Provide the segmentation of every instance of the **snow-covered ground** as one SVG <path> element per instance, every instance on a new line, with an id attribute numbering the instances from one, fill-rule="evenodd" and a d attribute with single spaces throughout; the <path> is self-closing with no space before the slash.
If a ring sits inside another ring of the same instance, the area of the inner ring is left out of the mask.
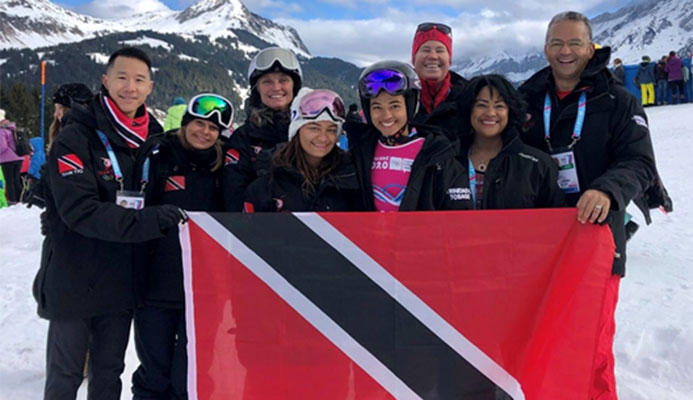
<path id="1" fill-rule="evenodd" d="M 669 215 L 653 211 L 654 223 L 648 227 L 642 226 L 629 244 L 627 276 L 622 282 L 617 316 L 617 331 L 615 343 L 618 391 L 622 400 L 690 400 L 693 396 L 693 279 L 691 272 L 693 261 L 693 234 L 692 199 L 693 185 L 686 166 L 691 153 L 693 117 L 693 104 L 648 108 L 653 139 L 660 173 L 674 201 L 675 212 Z M 41 398 L 44 379 L 44 357 L 47 323 L 36 316 L 31 290 L 33 278 L 38 266 L 42 238 L 39 233 L 38 210 L 15 206 L 0 211 L 0 400 L 36 400 Z M 130 377 L 138 362 L 131 345 L 127 354 L 122 399 L 130 398 Z M 636 221 L 643 222 L 639 211 L 632 209 Z M 86 398 L 83 388 L 79 398 Z"/>

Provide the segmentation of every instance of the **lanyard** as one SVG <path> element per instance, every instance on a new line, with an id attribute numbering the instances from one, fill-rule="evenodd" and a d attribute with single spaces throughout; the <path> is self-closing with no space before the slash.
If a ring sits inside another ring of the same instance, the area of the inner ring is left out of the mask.
<path id="1" fill-rule="evenodd" d="M 477 182 L 476 177 L 476 171 L 471 160 L 471 148 L 468 152 L 468 170 L 469 182 L 473 205 L 473 209 L 476 209 L 476 186 Z"/>
<path id="2" fill-rule="evenodd" d="M 124 188 L 124 181 L 120 167 L 116 156 L 105 134 L 101 131 L 97 129 L 97 133 L 101 141 L 105 148 L 111 162 L 116 180 L 119 183 L 121 192 Z M 149 171 L 150 165 L 150 160 L 148 156 L 144 163 L 143 168 L 141 182 L 140 193 L 143 192 L 148 182 Z"/>
<path id="3" fill-rule="evenodd" d="M 567 148 L 569 150 L 573 148 L 575 144 L 579 141 L 583 127 L 586 113 L 586 93 L 582 91 L 578 103 L 578 109 L 575 123 L 572 136 L 572 141 Z M 549 93 L 547 92 L 545 97 L 544 112 L 544 125 L 545 137 L 549 150 L 553 153 L 553 149 L 550 142 L 550 128 L 552 105 Z"/>

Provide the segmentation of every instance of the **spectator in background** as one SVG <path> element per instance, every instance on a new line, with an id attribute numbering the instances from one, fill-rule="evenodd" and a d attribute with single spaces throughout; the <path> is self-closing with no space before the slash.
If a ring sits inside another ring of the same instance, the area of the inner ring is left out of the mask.
<path id="1" fill-rule="evenodd" d="M 684 88 L 684 93 L 686 94 L 686 98 L 687 102 L 691 102 L 691 97 L 693 94 L 690 83 L 691 83 L 690 77 L 690 70 L 688 66 L 684 65 L 683 64 L 682 70 L 683 74 Z"/>
<path id="2" fill-rule="evenodd" d="M 668 104 L 667 97 L 667 75 L 666 68 L 667 56 L 662 56 L 662 57 L 655 67 L 656 89 L 656 105 L 661 105 Z"/>
<path id="3" fill-rule="evenodd" d="M 421 102 L 417 113 L 412 122 L 422 124 L 432 125 L 440 127 L 451 142 L 456 142 L 459 135 L 458 130 L 461 122 L 458 110 L 458 103 L 461 99 L 461 93 L 468 80 L 450 70 L 452 51 L 452 31 L 449 26 L 439 23 L 423 23 L 418 26 L 414 37 L 412 51 L 412 63 L 421 82 Z"/>
<path id="4" fill-rule="evenodd" d="M 656 104 L 655 103 L 655 93 L 654 89 L 655 77 L 655 65 L 650 62 L 649 56 L 643 56 L 634 80 L 634 84 L 641 89 L 641 102 L 644 107 Z"/>
<path id="5" fill-rule="evenodd" d="M 166 117 L 163 128 L 165 133 L 166 132 L 179 129 L 181 126 L 181 122 L 184 114 L 186 110 L 186 102 L 184 98 L 180 97 L 176 97 L 174 101 L 172 106 L 168 108 Z"/>
<path id="6" fill-rule="evenodd" d="M 20 176 L 20 171 L 24 157 L 17 155 L 15 151 L 16 147 L 15 134 L 16 127 L 14 123 L 6 119 L 6 115 L 5 110 L 0 109 L 0 165 L 2 169 L 5 180 L 5 192 L 8 204 L 11 205 L 17 203 L 19 200 L 22 188 Z"/>
<path id="7" fill-rule="evenodd" d="M 625 85 L 625 70 L 623 66 L 622 61 L 620 58 L 615 58 L 613 62 L 614 67 L 613 68 L 613 73 L 616 80 L 616 81 L 622 85 Z"/>
<path id="8" fill-rule="evenodd" d="M 677 57 L 675 52 L 671 50 L 666 65 L 666 69 L 669 87 L 672 97 L 672 104 L 680 104 L 684 102 L 684 91 L 683 70 L 682 72 L 683 63 L 680 58 Z"/>

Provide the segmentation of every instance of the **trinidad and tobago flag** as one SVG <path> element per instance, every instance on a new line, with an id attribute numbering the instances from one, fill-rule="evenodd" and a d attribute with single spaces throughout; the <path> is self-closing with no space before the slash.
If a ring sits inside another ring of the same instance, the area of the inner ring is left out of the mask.
<path id="1" fill-rule="evenodd" d="M 58 158 L 58 162 L 59 174 L 64 175 L 70 173 L 74 173 L 78 171 L 83 171 L 84 167 L 82 162 L 76 154 L 72 153 L 70 154 L 63 155 Z"/>
<path id="2" fill-rule="evenodd" d="M 592 378 L 600 315 L 615 249 L 609 227 L 577 223 L 575 209 L 539 210 L 398 213 L 190 214 L 190 221 L 181 232 L 184 266 L 188 344 L 188 388 L 191 399 L 587 399 Z"/>
<path id="3" fill-rule="evenodd" d="M 164 189 L 165 192 L 183 190 L 185 190 L 185 176 L 181 175 L 176 176 L 171 176 L 167 177 Z"/>
<path id="4" fill-rule="evenodd" d="M 237 164 L 240 158 L 240 155 L 238 150 L 231 148 L 226 151 L 224 160 L 224 164 L 225 166 L 231 164 Z"/>

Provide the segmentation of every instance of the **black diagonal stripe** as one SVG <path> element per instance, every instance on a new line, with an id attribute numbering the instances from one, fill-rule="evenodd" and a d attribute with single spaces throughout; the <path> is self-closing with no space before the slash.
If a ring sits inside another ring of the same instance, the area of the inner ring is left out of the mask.
<path id="1" fill-rule="evenodd" d="M 183 190 L 184 189 L 183 186 L 173 179 L 174 178 L 169 177 L 168 179 L 167 177 L 167 182 L 171 184 L 171 185 L 175 187 L 179 190 Z"/>
<path id="2" fill-rule="evenodd" d="M 507 394 L 463 358 L 344 257 L 291 214 L 211 214 L 214 218 L 235 235 L 345 330 L 349 334 L 376 357 L 416 393 L 425 399 L 467 399 L 492 400 L 510 398 Z"/>
<path id="3" fill-rule="evenodd" d="M 82 169 L 83 167 L 77 163 L 64 156 L 62 156 L 61 155 L 60 160 L 76 169 Z"/>

